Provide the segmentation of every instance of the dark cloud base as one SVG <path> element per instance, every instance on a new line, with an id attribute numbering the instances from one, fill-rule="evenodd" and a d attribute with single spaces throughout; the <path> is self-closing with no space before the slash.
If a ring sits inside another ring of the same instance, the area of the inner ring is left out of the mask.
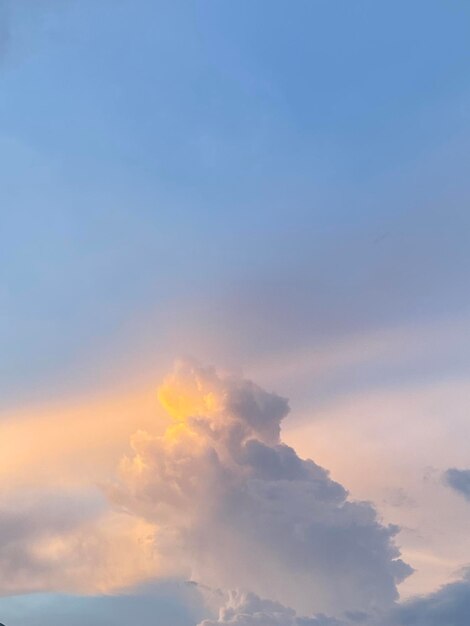
<path id="1" fill-rule="evenodd" d="M 230 594 L 226 604 L 221 610 L 217 618 L 204 620 L 197 626 L 220 626 L 224 625 L 249 626 L 470 626 L 470 575 L 466 574 L 462 580 L 445 586 L 435 593 L 409 601 L 383 614 L 371 615 L 359 612 L 346 612 L 342 618 L 334 618 L 323 615 L 318 615 L 311 617 L 299 617 L 293 610 L 271 601 L 263 600 L 252 594 Z"/>

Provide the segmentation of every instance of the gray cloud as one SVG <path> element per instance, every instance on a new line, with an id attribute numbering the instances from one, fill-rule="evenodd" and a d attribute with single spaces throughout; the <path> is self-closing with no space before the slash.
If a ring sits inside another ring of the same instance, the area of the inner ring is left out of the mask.
<path id="1" fill-rule="evenodd" d="M 252 593 L 230 592 L 228 596 L 226 603 L 220 610 L 218 617 L 214 620 L 204 620 L 197 626 L 216 626 L 225 625 L 248 626 L 342 626 L 341 622 L 335 619 L 324 616 L 318 616 L 311 618 L 299 617 L 294 610 L 286 607 L 277 602 L 262 599 Z"/>
<path id="2" fill-rule="evenodd" d="M 148 526 L 141 526 L 138 520 L 109 511 L 107 504 L 97 497 L 74 494 L 52 496 L 42 491 L 34 500 L 29 493 L 22 492 L 22 497 L 31 499 L 28 505 L 4 504 L 0 512 L 0 596 L 38 592 L 68 592 L 88 594 L 110 592 L 131 587 L 142 580 L 151 576 L 155 568 L 151 540 Z"/>
<path id="3" fill-rule="evenodd" d="M 453 489 L 470 501 L 470 470 L 462 470 L 451 468 L 446 471 L 444 475 L 444 481 Z"/>
<path id="4" fill-rule="evenodd" d="M 357 612 L 347 612 L 339 619 L 321 615 L 310 617 L 299 617 L 296 612 L 277 603 L 261 599 L 253 594 L 235 593 L 229 594 L 226 602 L 220 610 L 217 618 L 203 621 L 197 626 L 218 626 L 225 625 L 248 626 L 468 626 L 470 611 L 470 574 L 466 573 L 462 580 L 445 586 L 436 592 L 425 596 L 413 599 L 375 616 Z"/>
<path id="5" fill-rule="evenodd" d="M 224 376 L 195 364 L 185 363 L 180 365 L 160 389 L 160 399 L 175 421 L 162 436 L 138 433 L 133 440 L 133 455 L 121 464 L 122 480 L 110 492 L 113 500 L 130 512 L 154 523 L 156 528 L 156 554 L 176 572 L 213 587 L 249 589 L 263 597 L 271 597 L 306 614 L 321 611 L 336 615 L 345 610 L 368 610 L 391 605 L 397 598 L 396 584 L 412 571 L 400 558 L 393 540 L 398 528 L 381 525 L 370 503 L 350 501 L 344 488 L 330 478 L 327 472 L 312 461 L 299 458 L 295 451 L 281 442 L 279 436 L 281 421 L 288 411 L 287 400 L 261 389 L 253 383 L 236 377 Z"/>
<path id="6" fill-rule="evenodd" d="M 88 517 L 96 515 L 95 507 L 84 501 L 77 502 L 70 498 L 52 497 L 45 497 L 37 502 L 32 502 L 26 506 L 11 505 L 7 507 L 3 506 L 0 512 L 0 593 L 35 591 L 45 589 L 52 578 L 57 578 L 57 566 L 61 569 L 61 575 L 65 577 L 66 563 L 62 560 L 58 561 L 46 550 L 41 550 L 39 546 L 46 546 L 49 541 L 59 540 L 73 533 Z"/>
<path id="7" fill-rule="evenodd" d="M 409 601 L 392 612 L 390 616 L 382 622 L 386 626 L 468 626 L 470 613 L 470 575 L 467 573 L 462 580 L 445 586 L 436 592 L 427 596 Z"/>

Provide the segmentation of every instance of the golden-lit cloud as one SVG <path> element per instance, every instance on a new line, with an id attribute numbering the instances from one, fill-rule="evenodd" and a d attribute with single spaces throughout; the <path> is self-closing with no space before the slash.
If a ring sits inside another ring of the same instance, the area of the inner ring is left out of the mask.
<path id="1" fill-rule="evenodd" d="M 89 594 L 117 592 L 150 580 L 193 579 L 212 587 L 232 588 L 243 587 L 306 614 L 319 610 L 333 613 L 349 608 L 359 610 L 390 606 L 397 600 L 397 584 L 411 571 L 400 559 L 394 538 L 398 529 L 383 525 L 371 505 L 352 501 L 343 487 L 332 480 L 322 467 L 300 457 L 296 450 L 308 457 L 310 443 L 314 458 L 334 469 L 334 476 L 353 486 L 355 495 L 363 496 L 357 485 L 369 483 L 351 469 L 351 458 L 337 452 L 355 440 L 353 430 L 367 434 L 367 438 L 357 436 L 358 451 L 380 465 L 383 478 L 390 470 L 386 457 L 372 446 L 388 431 L 388 453 L 400 448 L 392 413 L 407 419 L 405 405 L 417 407 L 417 397 L 410 393 L 398 402 L 382 394 L 356 405 L 349 399 L 325 412 L 324 420 L 285 431 L 295 450 L 281 441 L 281 424 L 289 409 L 287 401 L 238 376 L 222 374 L 193 362 L 180 362 L 156 390 L 140 392 L 4 417 L 0 430 L 5 453 L 0 461 L 0 483 L 4 490 L 0 529 L 2 554 L 0 585 L 4 593 L 51 590 Z M 424 564 L 434 556 L 410 547 L 406 554 Z M 374 416 L 380 408 L 389 423 L 380 425 Z"/>
<path id="2" fill-rule="evenodd" d="M 71 405 L 42 407 L 13 414 L 4 414 L 0 422 L 0 439 L 2 443 L 2 453 L 0 457 L 0 484 L 4 490 L 20 487 L 55 486 L 80 488 L 110 477 L 114 472 L 117 458 L 123 454 L 128 445 L 130 436 L 139 428 L 154 430 L 164 421 L 158 418 L 155 392 L 137 391 L 126 395 L 85 400 Z"/>
<path id="3" fill-rule="evenodd" d="M 183 362 L 167 378 L 159 390 L 159 397 L 173 421 L 165 432 L 156 434 L 140 431 L 132 439 L 132 453 L 121 462 L 120 479 L 108 492 L 113 502 L 134 515 L 155 525 L 155 552 L 177 572 L 211 587 L 235 588 L 242 586 L 296 608 L 304 613 L 321 610 L 337 613 L 347 608 L 356 610 L 392 604 L 397 597 L 396 584 L 411 571 L 399 558 L 399 552 L 392 541 L 397 529 L 380 525 L 372 505 L 348 501 L 344 488 L 330 479 L 327 472 L 312 461 L 304 460 L 280 440 L 280 426 L 289 409 L 286 400 L 240 377 L 223 375 L 195 363 Z"/>
<path id="4" fill-rule="evenodd" d="M 75 520 L 68 512 L 57 509 L 45 516 L 38 506 L 21 511 L 2 511 L 3 520 L 10 518 L 16 527 L 2 538 L 2 558 L 0 562 L 0 587 L 4 595 L 44 591 L 65 592 L 87 594 L 112 593 L 129 588 L 146 579 L 154 577 L 160 568 L 153 547 L 153 527 L 141 520 L 110 512 L 87 516 L 75 510 Z M 55 500 L 45 498 L 42 506 L 56 508 Z M 79 506 L 87 504 L 76 499 L 75 504 Z M 4 524 L 0 524 L 0 530 L 5 534 Z"/>
<path id="5" fill-rule="evenodd" d="M 5 415 L 0 423 L 2 450 L 0 457 L 0 483 L 3 495 L 0 513 L 0 588 L 4 594 L 34 591 L 64 591 L 95 594 L 115 591 L 132 586 L 155 576 L 162 567 L 155 555 L 153 537 L 155 527 L 141 519 L 110 508 L 99 486 L 114 475 L 118 460 L 128 448 L 130 437 L 138 427 L 146 427 L 150 432 L 161 429 L 162 420 L 158 417 L 155 392 L 137 392 L 125 395 L 92 399 L 69 406 L 50 406 L 13 415 Z"/>
<path id="6" fill-rule="evenodd" d="M 346 490 L 329 479 L 327 472 L 311 461 L 304 461 L 280 441 L 280 426 L 289 409 L 287 401 L 238 376 L 222 375 L 197 363 L 181 362 L 163 382 L 158 391 L 91 401 L 76 406 L 11 417 L 3 421 L 1 433 L 7 452 L 2 460 L 0 479 L 5 488 L 3 519 L 0 583 L 5 593 L 48 590 L 87 593 L 111 593 L 151 579 L 191 578 L 215 587 L 231 588 L 244 584 L 266 597 L 273 596 L 303 610 L 390 603 L 396 598 L 396 584 L 408 571 L 392 542 L 395 531 L 379 525 L 372 506 L 348 502 Z M 374 553 L 374 566 L 364 566 Z M 358 585 L 356 581 L 365 577 L 370 582 Z M 326 549 L 327 545 L 336 553 L 334 559 Z M 298 554 L 299 564 L 292 561 L 292 554 Z M 343 538 L 338 553 L 338 532 Z M 118 467 L 119 481 L 112 481 Z M 156 407 L 157 395 L 163 411 Z M 362 536 L 359 551 L 357 532 Z"/>

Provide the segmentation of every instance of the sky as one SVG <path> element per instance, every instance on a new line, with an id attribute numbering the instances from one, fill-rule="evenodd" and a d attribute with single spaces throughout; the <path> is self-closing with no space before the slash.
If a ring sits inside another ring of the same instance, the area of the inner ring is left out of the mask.
<path id="1" fill-rule="evenodd" d="M 470 605 L 470 294 L 470 185 L 467 168 L 470 139 L 470 5 L 460 1 L 288 0 L 0 0 L 0 619 L 6 626 L 59 624 L 185 626 L 465 626 Z"/>

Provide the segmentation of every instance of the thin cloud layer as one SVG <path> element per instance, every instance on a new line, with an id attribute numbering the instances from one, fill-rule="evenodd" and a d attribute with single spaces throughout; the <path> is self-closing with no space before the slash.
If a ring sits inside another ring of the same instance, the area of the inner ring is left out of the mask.
<path id="1" fill-rule="evenodd" d="M 108 510 L 91 498 L 81 497 L 51 496 L 43 493 L 37 502 L 31 502 L 26 506 L 11 505 L 0 510 L 0 595 L 21 594 L 35 592 L 69 592 L 86 594 L 107 593 L 130 587 L 155 574 L 155 562 L 153 557 L 152 528 L 142 520 L 114 513 Z"/>
<path id="2" fill-rule="evenodd" d="M 155 525 L 155 551 L 162 563 L 167 563 L 173 575 L 177 573 L 212 587 L 249 589 L 263 597 L 272 598 L 305 614 L 323 612 L 337 615 L 345 610 L 372 610 L 393 605 L 398 596 L 396 586 L 412 570 L 400 560 L 393 538 L 398 529 L 380 524 L 373 506 L 367 503 L 349 501 L 345 488 L 330 479 L 327 472 L 310 460 L 304 460 L 280 440 L 281 420 L 289 413 L 286 400 L 238 377 L 219 375 L 215 370 L 187 362 L 179 364 L 160 388 L 159 397 L 173 421 L 161 437 L 140 431 L 132 439 L 133 455 L 121 462 L 121 481 L 108 490 L 112 500 L 127 511 Z"/>

